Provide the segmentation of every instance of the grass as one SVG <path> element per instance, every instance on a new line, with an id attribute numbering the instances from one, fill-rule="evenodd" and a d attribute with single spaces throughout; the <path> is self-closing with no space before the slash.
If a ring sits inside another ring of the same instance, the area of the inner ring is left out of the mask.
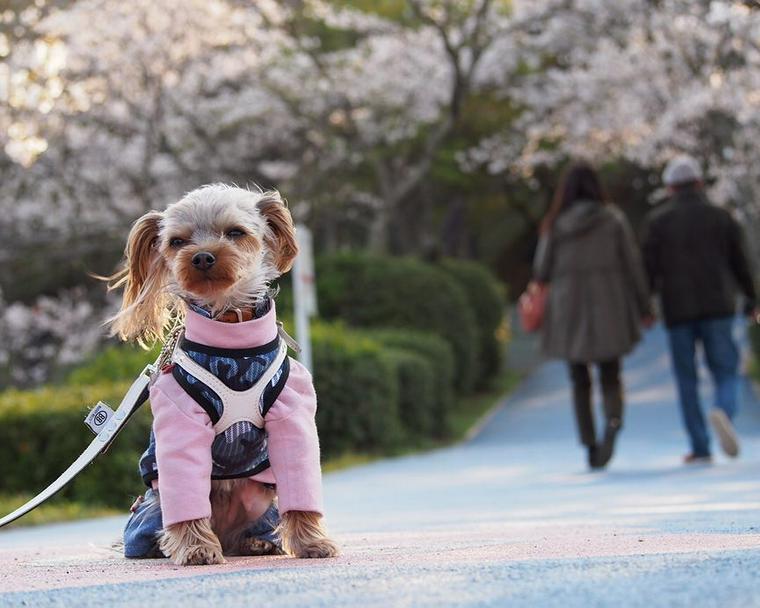
<path id="1" fill-rule="evenodd" d="M 748 376 L 756 381 L 760 381 L 760 357 L 753 355 L 750 360 L 747 371 L 748 371 Z"/>
<path id="2" fill-rule="evenodd" d="M 119 514 L 124 512 L 113 508 L 101 506 L 93 506 L 82 503 L 63 500 L 59 498 L 47 502 L 15 522 L 7 526 L 7 528 L 28 526 L 106 516 Z M 0 514 L 4 515 L 11 512 L 33 497 L 29 495 L 8 495 L 0 494 Z"/>
<path id="3" fill-rule="evenodd" d="M 450 418 L 451 435 L 447 440 L 425 440 L 398 450 L 390 454 L 378 454 L 348 453 L 328 459 L 322 463 L 322 468 L 325 473 L 332 472 L 368 463 L 392 456 L 398 456 L 441 447 L 462 441 L 473 428 L 492 411 L 515 386 L 520 378 L 515 372 L 507 371 L 495 379 L 490 387 L 474 395 L 461 399 Z M 124 510 L 120 510 L 102 506 L 93 506 L 78 502 L 55 499 L 39 507 L 7 527 L 28 526 L 113 515 L 125 514 Z M 32 497 L 25 495 L 0 495 L 0 516 L 11 512 Z"/>
<path id="4" fill-rule="evenodd" d="M 512 391 L 521 378 L 516 372 L 509 370 L 495 378 L 489 388 L 476 394 L 463 399 L 459 406 L 455 409 L 450 418 L 450 426 L 454 443 L 466 438 L 468 433 L 486 416 L 496 407 L 500 404 L 504 397 Z"/>
<path id="5" fill-rule="evenodd" d="M 322 469 L 323 473 L 333 472 L 369 463 L 384 457 L 382 456 L 367 454 L 350 452 L 338 456 L 329 458 L 322 462 Z"/>

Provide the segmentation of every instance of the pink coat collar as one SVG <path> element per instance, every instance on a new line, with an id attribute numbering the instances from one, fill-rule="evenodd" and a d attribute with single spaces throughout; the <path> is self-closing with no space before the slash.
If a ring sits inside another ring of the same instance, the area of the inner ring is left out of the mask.
<path id="1" fill-rule="evenodd" d="M 209 346 L 221 348 L 252 348 L 266 344 L 277 338 L 278 334 L 275 305 L 272 300 L 270 310 L 263 317 L 240 323 L 228 323 L 212 320 L 186 308 L 185 335 L 188 340 Z"/>

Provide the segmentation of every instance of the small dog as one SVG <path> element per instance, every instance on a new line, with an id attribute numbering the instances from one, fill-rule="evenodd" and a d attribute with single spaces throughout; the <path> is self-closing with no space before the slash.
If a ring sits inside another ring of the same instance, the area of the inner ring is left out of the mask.
<path id="1" fill-rule="evenodd" d="M 123 269 L 110 277 L 109 289 L 124 288 L 121 309 L 110 321 L 114 335 L 143 344 L 165 339 L 170 326 L 184 319 L 184 338 L 180 340 L 181 353 L 153 380 L 150 398 L 154 417 L 152 449 L 146 452 L 144 478 L 152 487 L 151 500 L 160 505 L 164 521 L 157 548 L 180 565 L 224 563 L 224 555 L 278 553 L 280 547 L 251 538 L 245 530 L 272 507 L 276 489 L 282 520 L 277 531 L 284 551 L 297 557 L 327 558 L 339 553 L 321 525 L 321 478 L 315 421 L 316 399 L 309 373 L 296 362 L 285 357 L 277 329 L 270 283 L 290 268 L 297 253 L 295 231 L 289 211 L 277 192 L 263 192 L 216 184 L 194 190 L 162 212 L 150 211 L 135 222 L 128 238 Z M 214 432 L 233 400 L 263 378 L 267 386 L 250 406 L 251 414 L 218 432 Z M 219 378 L 203 380 L 202 368 Z"/>

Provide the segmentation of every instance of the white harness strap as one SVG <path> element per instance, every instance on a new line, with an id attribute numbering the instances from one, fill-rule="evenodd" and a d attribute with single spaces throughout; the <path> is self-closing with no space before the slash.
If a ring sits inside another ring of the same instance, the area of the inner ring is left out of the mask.
<path id="1" fill-rule="evenodd" d="M 223 432 L 237 422 L 248 421 L 252 423 L 258 428 L 264 429 L 264 419 L 260 410 L 261 398 L 266 388 L 279 370 L 287 355 L 288 346 L 284 340 L 280 340 L 279 349 L 274 360 L 261 377 L 251 388 L 244 391 L 236 391 L 231 389 L 209 371 L 190 358 L 179 346 L 179 340 L 172 357 L 172 362 L 179 365 L 186 371 L 215 392 L 223 402 L 223 414 L 214 426 L 214 430 L 217 435 Z"/>

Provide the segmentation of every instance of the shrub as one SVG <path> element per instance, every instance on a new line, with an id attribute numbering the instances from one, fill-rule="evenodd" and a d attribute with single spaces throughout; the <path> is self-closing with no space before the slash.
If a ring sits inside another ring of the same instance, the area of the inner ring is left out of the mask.
<path id="1" fill-rule="evenodd" d="M 501 283 L 480 263 L 465 260 L 447 259 L 440 263 L 441 268 L 456 280 L 464 290 L 470 306 L 474 312 L 477 325 L 478 343 L 479 376 L 477 380 L 478 387 L 483 387 L 502 367 L 504 345 L 497 339 L 497 330 L 505 318 L 506 293 Z"/>
<path id="2" fill-rule="evenodd" d="M 385 357 L 379 344 L 368 337 L 356 332 L 349 331 L 339 325 L 318 324 L 313 328 L 312 341 L 315 386 L 319 405 L 316 418 L 323 453 L 327 456 L 339 454 L 349 450 L 376 452 L 392 449 L 402 443 L 405 438 L 399 415 L 399 386 L 396 369 L 392 361 Z"/>
<path id="3" fill-rule="evenodd" d="M 288 273 L 279 279 L 274 287 L 276 291 L 275 302 L 276 300 L 277 315 L 279 320 L 293 315 L 294 303 L 294 299 L 292 283 L 292 273 Z"/>
<path id="4" fill-rule="evenodd" d="M 351 330 L 340 323 L 315 323 L 312 334 L 315 382 L 319 403 L 317 418 L 323 452 L 328 457 L 351 451 L 378 454 L 392 452 L 408 443 L 409 439 L 445 435 L 448 417 L 454 397 L 455 360 L 451 343 L 431 333 L 394 329 Z M 31 391 L 10 390 L 0 394 L 0 490 L 3 494 L 32 494 L 38 492 L 57 477 L 84 449 L 93 438 L 82 423 L 88 408 L 101 399 L 116 407 L 133 379 L 158 354 L 124 346 L 111 346 L 70 374 L 66 385 Z M 138 458 L 147 445 L 151 422 L 150 412 L 146 405 L 124 429 L 110 450 L 62 491 L 62 498 L 97 505 L 125 507 L 132 496 L 143 489 L 137 470 Z"/>
<path id="5" fill-rule="evenodd" d="M 395 327 L 430 331 L 445 338 L 451 345 L 456 357 L 455 382 L 458 390 L 465 393 L 471 390 L 477 377 L 477 330 L 473 313 L 463 290 L 448 274 L 437 268 L 419 261 L 407 258 L 377 257 L 359 254 L 342 254 L 319 259 L 317 267 L 317 280 L 320 314 L 327 318 L 340 319 L 351 325 L 373 327 Z"/>
<path id="6" fill-rule="evenodd" d="M 123 344 L 109 346 L 72 371 L 66 379 L 66 385 L 78 385 L 97 384 L 106 382 L 133 381 L 146 365 L 155 361 L 161 349 L 160 345 L 156 345 L 149 351 L 136 347 Z"/>
<path id="7" fill-rule="evenodd" d="M 0 472 L 2 493 L 36 493 L 48 485 L 74 461 L 94 437 L 83 423 L 88 407 L 102 399 L 115 408 L 128 388 L 128 383 L 102 383 L 97 385 L 47 388 L 34 391 L 8 390 L 0 394 Z M 138 457 L 146 446 L 151 422 L 149 408 L 145 405 L 123 430 L 109 451 L 98 457 L 94 464 L 80 475 L 61 492 L 63 497 L 90 503 L 126 507 L 133 495 L 142 491 L 142 485 L 137 470 Z"/>
<path id="8" fill-rule="evenodd" d="M 432 368 L 434 380 L 433 391 L 433 425 L 431 429 L 433 435 L 437 437 L 445 437 L 449 431 L 449 415 L 452 409 L 455 397 L 454 384 L 455 360 L 451 345 L 444 339 L 434 334 L 427 332 L 388 329 L 372 331 L 371 336 L 386 346 L 393 348 L 398 348 L 424 356 Z"/>
<path id="9" fill-rule="evenodd" d="M 756 358 L 760 359 L 760 324 L 752 323 L 748 325 L 747 335 L 748 339 L 752 352 Z"/>
<path id="10" fill-rule="evenodd" d="M 433 367 L 427 358 L 414 352 L 401 349 L 387 349 L 383 355 L 392 363 L 396 375 L 399 389 L 398 398 L 399 418 L 410 437 L 420 438 L 433 436 L 436 427 L 435 414 L 435 381 Z"/>

